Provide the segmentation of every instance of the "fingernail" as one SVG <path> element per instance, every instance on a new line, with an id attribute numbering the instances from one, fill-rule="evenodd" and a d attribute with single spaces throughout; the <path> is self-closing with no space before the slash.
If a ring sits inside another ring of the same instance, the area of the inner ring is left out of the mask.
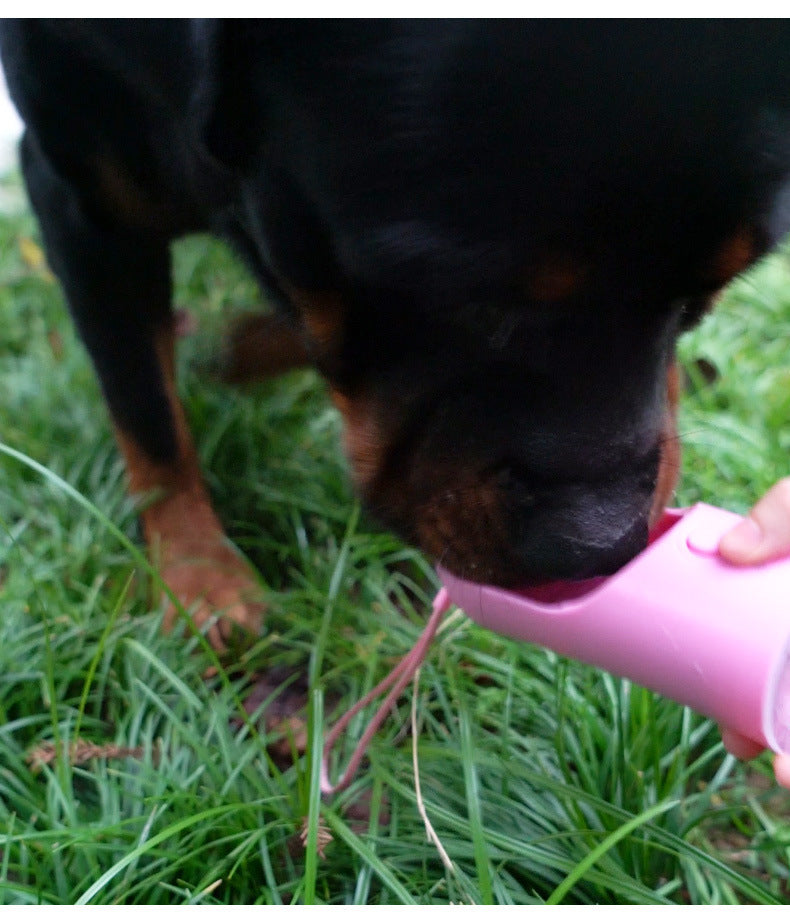
<path id="1" fill-rule="evenodd" d="M 790 789 L 790 758 L 786 755 L 777 755 L 774 761 L 774 769 L 776 778 L 778 783 L 785 788 Z"/>
<path id="2" fill-rule="evenodd" d="M 728 556 L 739 555 L 747 555 L 754 552 L 762 543 L 764 535 L 758 523 L 750 517 L 746 517 L 735 527 L 723 537 L 721 545 L 725 548 Z"/>

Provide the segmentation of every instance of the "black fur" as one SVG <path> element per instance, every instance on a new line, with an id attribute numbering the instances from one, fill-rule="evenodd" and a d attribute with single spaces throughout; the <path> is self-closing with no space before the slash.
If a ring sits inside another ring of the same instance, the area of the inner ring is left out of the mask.
<path id="1" fill-rule="evenodd" d="M 5 22 L 0 45 L 12 95 L 27 125 L 23 168 L 52 263 L 96 365 L 112 414 L 158 460 L 174 451 L 150 342 L 169 307 L 167 243 L 183 232 L 209 228 L 235 241 L 263 283 L 284 301 L 293 290 L 337 294 L 344 305 L 342 336 L 331 350 L 312 344 L 319 365 L 342 394 L 374 406 L 383 458 L 362 492 L 382 519 L 460 572 L 502 582 L 585 573 L 618 566 L 644 543 L 659 463 L 666 372 L 679 328 L 694 321 L 724 279 L 715 270 L 719 250 L 746 228 L 755 258 L 790 227 L 790 22 L 479 22 L 471 21 Z M 544 298 L 532 283 L 558 258 L 576 267 L 582 282 L 561 298 Z M 120 171 L 141 204 L 125 210 L 107 198 L 106 170 Z"/>

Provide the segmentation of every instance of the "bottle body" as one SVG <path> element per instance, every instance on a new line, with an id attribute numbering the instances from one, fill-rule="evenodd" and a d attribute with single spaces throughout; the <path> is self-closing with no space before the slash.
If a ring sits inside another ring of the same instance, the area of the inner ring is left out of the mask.
<path id="1" fill-rule="evenodd" d="M 440 572 L 451 599 L 476 621 L 500 633 L 529 641 L 630 679 L 693 708 L 779 752 L 790 752 L 790 560 L 751 568 L 730 567 L 716 553 L 719 539 L 740 517 L 702 503 L 685 511 L 669 512 L 647 549 L 614 575 L 590 581 L 548 585 L 519 593 L 470 583 Z"/>

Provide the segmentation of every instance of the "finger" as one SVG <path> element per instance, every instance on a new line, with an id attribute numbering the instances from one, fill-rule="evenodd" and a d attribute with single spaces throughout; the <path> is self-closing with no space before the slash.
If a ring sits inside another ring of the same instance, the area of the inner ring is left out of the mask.
<path id="1" fill-rule="evenodd" d="M 720 540 L 719 553 L 726 561 L 736 565 L 751 565 L 764 563 L 790 555 L 790 478 L 784 478 L 771 488 L 767 493 L 754 507 L 748 516 L 742 520 Z"/>
<path id="2" fill-rule="evenodd" d="M 790 789 L 790 755 L 776 755 L 774 759 L 774 771 L 778 783 L 785 788 Z"/>
<path id="3" fill-rule="evenodd" d="M 764 750 L 764 746 L 750 739 L 731 729 L 721 728 L 721 733 L 722 741 L 726 750 L 731 754 L 741 760 L 747 761 L 752 759 L 758 755 Z"/>

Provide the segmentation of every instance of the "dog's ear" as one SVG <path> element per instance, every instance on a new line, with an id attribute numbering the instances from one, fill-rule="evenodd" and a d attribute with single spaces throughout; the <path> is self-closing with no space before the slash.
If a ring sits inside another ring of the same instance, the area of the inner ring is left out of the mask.
<path id="1" fill-rule="evenodd" d="M 255 87 L 256 66 L 265 50 L 263 25 L 245 20 L 200 21 L 195 26 L 196 65 L 198 69 L 196 84 L 198 88 L 193 103 L 200 141 L 213 159 L 235 172 L 242 172 L 253 160 L 262 143 L 264 124 L 262 87 Z"/>

